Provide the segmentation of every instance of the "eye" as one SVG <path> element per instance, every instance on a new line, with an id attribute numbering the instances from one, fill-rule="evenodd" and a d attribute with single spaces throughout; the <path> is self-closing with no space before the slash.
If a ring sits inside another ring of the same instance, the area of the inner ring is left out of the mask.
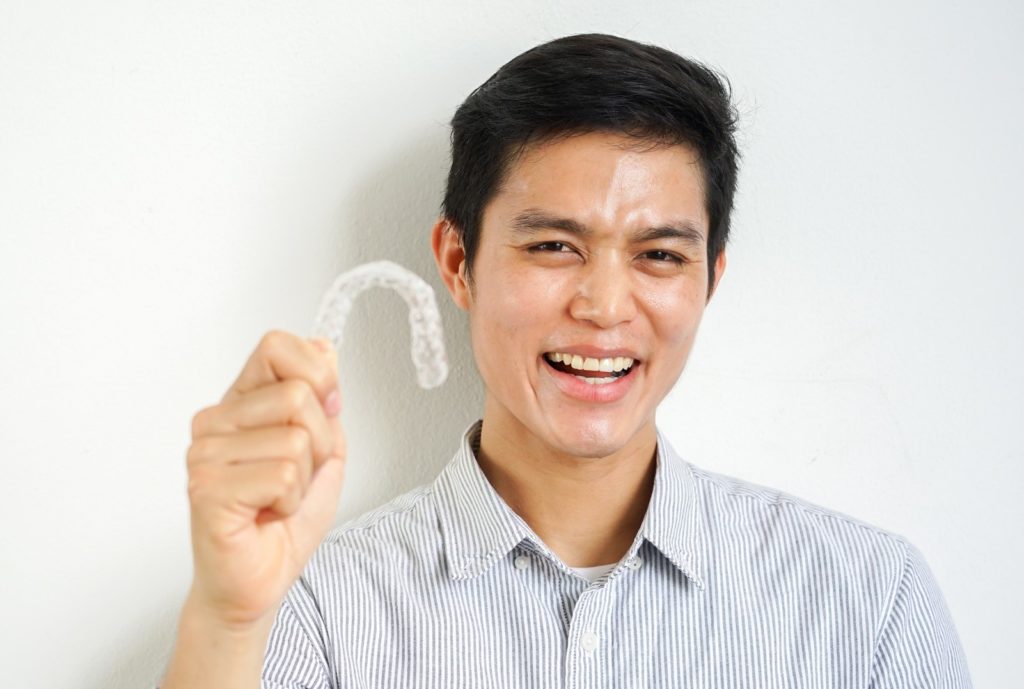
<path id="1" fill-rule="evenodd" d="M 678 263 L 680 264 L 685 262 L 683 258 L 674 254 L 664 251 L 656 250 L 645 253 L 645 256 L 652 258 L 655 262 L 662 263 Z"/>
<path id="2" fill-rule="evenodd" d="M 528 251 L 535 252 L 563 253 L 563 250 L 570 251 L 569 247 L 563 243 L 559 242 L 546 242 L 544 243 L 535 245 L 528 247 Z"/>

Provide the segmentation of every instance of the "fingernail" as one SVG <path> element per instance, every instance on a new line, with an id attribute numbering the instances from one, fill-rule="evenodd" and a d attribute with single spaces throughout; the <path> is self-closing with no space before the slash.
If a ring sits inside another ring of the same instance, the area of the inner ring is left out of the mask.
<path id="1" fill-rule="evenodd" d="M 341 408 L 341 402 L 339 392 L 333 389 L 326 399 L 324 405 L 326 413 L 332 417 L 337 415 Z"/>
<path id="2" fill-rule="evenodd" d="M 331 345 L 329 341 L 325 338 L 313 338 L 312 342 L 320 351 L 325 352 L 329 351 Z"/>

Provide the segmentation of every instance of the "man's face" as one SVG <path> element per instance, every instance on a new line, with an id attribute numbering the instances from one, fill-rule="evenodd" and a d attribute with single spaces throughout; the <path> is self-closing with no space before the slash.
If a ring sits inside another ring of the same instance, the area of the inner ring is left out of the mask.
<path id="1" fill-rule="evenodd" d="M 513 166 L 504 185 L 485 209 L 473 276 L 473 289 L 464 295 L 477 365 L 486 387 L 485 425 L 494 424 L 502 437 L 526 448 L 537 442 L 550 449 L 577 457 L 603 457 L 622 449 L 643 430 L 653 431 L 655 409 L 680 375 L 689 354 L 707 301 L 708 268 L 706 258 L 707 220 L 701 172 L 695 151 L 685 146 L 638 148 L 636 141 L 615 134 L 590 133 L 539 146 L 525 153 Z M 716 271 L 716 283 L 724 268 L 724 253 Z M 623 375 L 620 369 L 632 358 L 633 362 Z"/>

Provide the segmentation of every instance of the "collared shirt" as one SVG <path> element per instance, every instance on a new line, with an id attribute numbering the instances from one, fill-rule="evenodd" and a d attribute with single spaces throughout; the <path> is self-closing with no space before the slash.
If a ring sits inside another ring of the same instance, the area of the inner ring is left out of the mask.
<path id="1" fill-rule="evenodd" d="M 626 555 L 593 582 L 568 567 L 497 494 L 476 462 L 480 420 L 463 434 L 460 450 L 437 478 L 330 532 L 283 601 L 269 639 L 263 670 L 263 689 L 478 688 L 582 689 L 959 688 L 971 686 L 963 649 L 940 591 L 920 551 L 900 536 L 771 489 L 701 469 L 682 460 L 659 431 L 655 481 L 643 523 Z"/>

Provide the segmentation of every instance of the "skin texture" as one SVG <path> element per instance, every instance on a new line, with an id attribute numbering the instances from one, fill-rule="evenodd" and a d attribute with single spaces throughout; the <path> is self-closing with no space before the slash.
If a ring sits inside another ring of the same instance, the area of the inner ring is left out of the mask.
<path id="1" fill-rule="evenodd" d="M 514 162 L 501 188 L 485 209 L 472 283 L 467 280 L 464 252 L 454 230 L 443 217 L 433 228 L 432 245 L 440 274 L 457 306 L 468 311 L 473 349 L 486 394 L 479 464 L 496 491 L 568 566 L 583 567 L 617 562 L 625 553 L 641 525 L 653 485 L 656 447 L 655 410 L 682 373 L 708 300 L 706 246 L 708 227 L 702 175 L 694 150 L 684 145 L 654 147 L 614 133 L 589 133 L 535 146 Z M 564 377 L 559 384 L 543 354 L 587 350 L 629 350 L 637 360 L 625 393 L 612 400 L 585 399 L 588 388 L 568 393 Z M 695 241 L 676 237 L 640 238 L 644 229 L 688 226 Z M 716 260 L 715 287 L 726 269 L 724 251 Z"/>

